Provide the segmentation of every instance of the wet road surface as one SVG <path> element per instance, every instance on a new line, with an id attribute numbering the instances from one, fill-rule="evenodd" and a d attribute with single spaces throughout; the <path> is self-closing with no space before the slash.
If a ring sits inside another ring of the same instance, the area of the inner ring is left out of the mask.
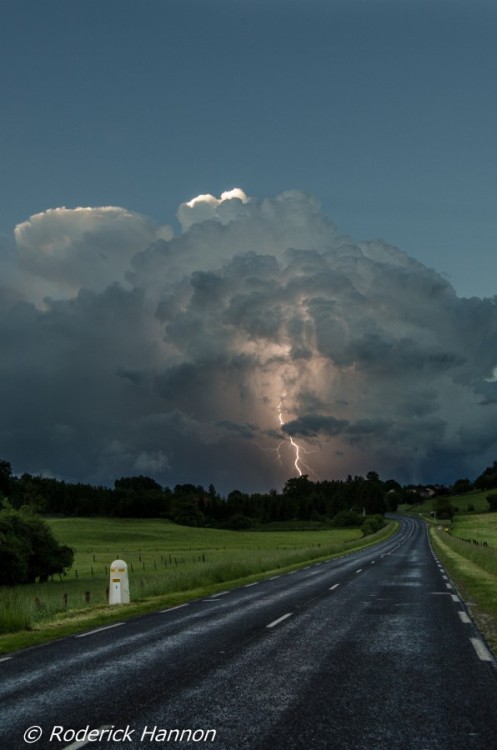
<path id="1" fill-rule="evenodd" d="M 430 547 L 424 522 L 404 517 L 396 536 L 370 549 L 170 609 L 24 651 L 0 661 L 0 744 L 1 750 L 103 748 L 110 750 L 209 746 L 219 750 L 464 750 L 497 748 L 497 673 L 495 660 L 468 615 L 466 608 Z"/>

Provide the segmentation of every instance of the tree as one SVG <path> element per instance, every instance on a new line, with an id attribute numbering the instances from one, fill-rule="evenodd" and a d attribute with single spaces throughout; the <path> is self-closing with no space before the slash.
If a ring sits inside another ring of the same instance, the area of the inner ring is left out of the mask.
<path id="1" fill-rule="evenodd" d="M 486 496 L 486 499 L 489 506 L 490 511 L 492 512 L 496 512 L 497 510 L 497 493 L 491 493 Z"/>
<path id="2" fill-rule="evenodd" d="M 283 490 L 283 495 L 290 497 L 296 497 L 300 498 L 309 496 L 314 490 L 314 486 L 313 482 L 309 480 L 308 475 L 305 474 L 298 477 L 292 477 L 286 481 Z"/>
<path id="3" fill-rule="evenodd" d="M 132 490 L 137 492 L 160 491 L 162 490 L 161 486 L 153 479 L 147 476 L 139 475 L 140 476 L 125 477 L 115 480 L 114 485 L 116 489 Z"/>
<path id="4" fill-rule="evenodd" d="M 462 494 L 470 491 L 473 486 L 470 480 L 466 478 L 462 478 L 455 481 L 452 490 L 454 494 Z"/>
<path id="5" fill-rule="evenodd" d="M 452 505 L 449 498 L 445 496 L 441 496 L 436 498 L 435 499 L 433 505 L 434 510 L 436 513 L 436 517 L 442 519 L 451 519 L 455 513 L 457 509 Z"/>
<path id="6" fill-rule="evenodd" d="M 497 461 L 494 461 L 492 465 L 486 468 L 479 477 L 475 480 L 474 485 L 477 489 L 491 489 L 497 487 Z"/>
<path id="7" fill-rule="evenodd" d="M 7 497 L 9 497 L 12 489 L 12 472 L 11 465 L 8 461 L 4 460 L 0 460 L 0 495 Z"/>
<path id="8" fill-rule="evenodd" d="M 182 495 L 174 498 L 172 506 L 172 517 L 175 522 L 181 525 L 192 526 L 203 526 L 205 523 L 205 517 L 198 507 L 196 497 L 188 495 Z"/>
<path id="9" fill-rule="evenodd" d="M 33 582 L 38 578 L 40 582 L 45 582 L 49 576 L 63 572 L 72 565 L 74 554 L 73 550 L 65 545 L 61 545 L 55 538 L 49 526 L 45 521 L 28 509 L 18 511 L 9 506 L 0 511 L 0 585 L 13 585 Z"/>
<path id="10" fill-rule="evenodd" d="M 386 505 L 384 497 L 384 493 L 379 482 L 373 476 L 367 480 L 360 480 L 357 491 L 356 500 L 360 508 L 364 508 L 368 515 L 379 514 L 383 514 L 386 510 Z"/>

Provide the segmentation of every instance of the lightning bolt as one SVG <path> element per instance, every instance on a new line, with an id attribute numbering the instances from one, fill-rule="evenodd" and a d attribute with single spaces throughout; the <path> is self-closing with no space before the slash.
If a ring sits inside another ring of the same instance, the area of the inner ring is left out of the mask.
<path id="1" fill-rule="evenodd" d="M 292 436 L 289 436 L 289 440 L 292 447 L 294 451 L 295 457 L 294 465 L 297 472 L 299 476 L 302 476 L 302 471 L 300 467 L 299 463 L 301 459 L 300 454 L 300 447 L 294 440 Z M 280 426 L 283 426 L 284 422 L 282 414 L 282 403 L 281 398 L 278 404 L 278 415 Z M 279 450 L 281 443 L 278 447 L 278 455 L 280 458 Z"/>

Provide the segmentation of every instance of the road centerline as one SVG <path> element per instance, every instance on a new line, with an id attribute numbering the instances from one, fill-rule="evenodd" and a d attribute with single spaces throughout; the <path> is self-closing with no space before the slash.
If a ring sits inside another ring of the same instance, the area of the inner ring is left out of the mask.
<path id="1" fill-rule="evenodd" d="M 294 614 L 291 612 L 289 612 L 277 619 L 267 625 L 266 624 L 266 628 L 272 628 L 276 626 Z"/>

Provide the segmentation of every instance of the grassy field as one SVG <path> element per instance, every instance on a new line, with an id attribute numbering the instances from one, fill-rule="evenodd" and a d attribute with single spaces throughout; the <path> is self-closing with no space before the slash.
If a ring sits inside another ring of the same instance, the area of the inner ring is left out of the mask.
<path id="1" fill-rule="evenodd" d="M 239 532 L 179 526 L 163 519 L 56 518 L 48 521 L 59 541 L 75 549 L 75 563 L 66 576 L 56 576 L 50 582 L 0 589 L 0 653 L 40 642 L 116 619 L 173 605 L 280 571 L 298 567 L 310 561 L 326 558 L 373 543 L 393 532 L 393 524 L 374 535 L 363 539 L 358 528 L 315 531 L 249 531 Z M 128 565 L 132 603 L 124 608 L 106 605 L 110 563 L 117 558 L 124 559 Z"/>
<path id="2" fill-rule="evenodd" d="M 486 500 L 487 495 L 494 491 L 489 490 L 483 491 L 478 490 L 458 495 L 453 495 L 448 498 L 453 506 L 457 508 L 457 513 L 466 513 L 483 512 L 488 510 L 488 504 Z M 430 516 L 434 509 L 434 498 L 429 498 L 419 504 L 412 506 L 407 504 L 400 506 L 397 512 L 417 515 Z"/>
<path id="3" fill-rule="evenodd" d="M 497 654 L 497 513 L 480 513 L 478 514 L 455 516 L 448 533 L 438 528 L 432 527 L 431 534 L 436 550 L 469 606 L 473 616 L 495 652 Z"/>

